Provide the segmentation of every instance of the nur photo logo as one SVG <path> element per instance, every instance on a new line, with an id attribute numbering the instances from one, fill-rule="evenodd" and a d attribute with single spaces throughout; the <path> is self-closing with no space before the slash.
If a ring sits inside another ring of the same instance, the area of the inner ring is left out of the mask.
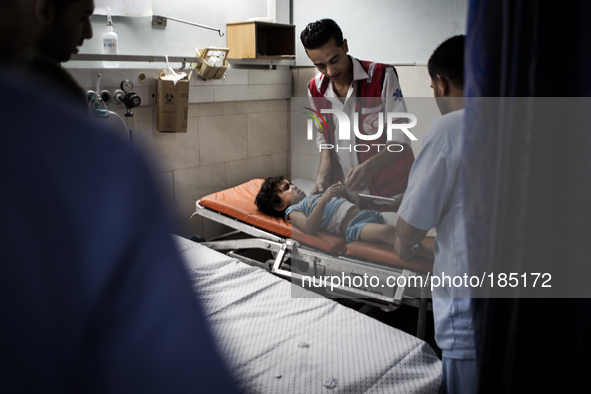
<path id="1" fill-rule="evenodd" d="M 361 118 L 359 112 L 354 112 L 353 117 L 353 129 L 351 126 L 351 121 L 346 113 L 342 111 L 334 109 L 321 109 L 320 112 L 308 107 L 301 107 L 311 112 L 301 112 L 311 118 L 307 120 L 307 140 L 313 140 L 313 123 L 316 122 L 320 131 L 325 130 L 329 132 L 331 131 L 323 114 L 333 114 L 333 118 L 338 122 L 338 133 L 334 137 L 340 141 L 352 139 L 351 128 L 355 136 L 355 141 L 375 141 L 381 138 L 385 129 L 388 142 L 392 140 L 394 130 L 400 130 L 412 141 L 419 140 L 408 130 L 417 125 L 417 117 L 411 113 L 393 112 L 386 113 L 386 122 L 384 122 L 384 112 L 370 113 L 377 126 L 374 134 L 367 134 L 360 132 L 360 119 L 364 117 L 368 119 L 368 114 L 364 113 L 365 108 L 361 108 Z M 357 144 L 348 146 L 349 151 L 352 149 L 358 152 L 366 152 L 370 150 L 370 146 L 377 146 L 378 150 L 386 144 Z M 337 141 L 333 144 L 321 144 L 318 150 L 329 149 L 341 149 Z M 388 146 L 388 150 L 392 152 L 399 152 L 403 150 L 403 146 L 398 144 L 389 145 L 398 148 L 397 150 L 391 150 Z M 397 123 L 406 120 L 406 123 Z"/>

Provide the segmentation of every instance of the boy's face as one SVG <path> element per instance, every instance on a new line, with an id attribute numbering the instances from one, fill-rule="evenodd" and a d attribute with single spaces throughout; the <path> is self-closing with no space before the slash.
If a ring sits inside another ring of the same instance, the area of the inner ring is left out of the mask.
<path id="1" fill-rule="evenodd" d="M 289 180 L 283 179 L 277 186 L 277 194 L 281 201 L 280 205 L 274 207 L 279 211 L 283 211 L 293 204 L 296 204 L 303 200 L 306 196 L 304 192 L 296 186 L 291 184 Z"/>

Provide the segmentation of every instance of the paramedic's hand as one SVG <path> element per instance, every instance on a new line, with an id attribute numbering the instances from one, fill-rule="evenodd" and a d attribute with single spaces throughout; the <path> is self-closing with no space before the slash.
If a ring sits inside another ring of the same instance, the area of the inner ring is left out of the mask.
<path id="1" fill-rule="evenodd" d="M 402 202 L 402 201 L 404 194 L 402 194 L 402 195 L 394 197 L 396 201 L 387 203 L 389 207 L 391 207 L 394 212 L 397 212 Z"/>
<path id="2" fill-rule="evenodd" d="M 366 189 L 369 185 L 372 179 L 373 174 L 375 171 L 365 162 L 351 169 L 347 175 L 345 179 L 344 185 L 350 189 L 356 191 L 362 191 Z"/>
<path id="3" fill-rule="evenodd" d="M 320 194 L 324 193 L 329 186 L 329 183 L 327 179 L 322 178 L 318 178 L 315 183 L 313 188 L 311 191 L 310 195 Z"/>

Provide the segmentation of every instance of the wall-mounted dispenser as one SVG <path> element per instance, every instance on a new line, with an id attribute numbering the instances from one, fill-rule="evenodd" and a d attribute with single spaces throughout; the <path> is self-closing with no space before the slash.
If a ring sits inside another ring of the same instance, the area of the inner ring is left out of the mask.
<path id="1" fill-rule="evenodd" d="M 108 8 L 108 18 L 106 27 L 106 31 L 102 34 L 103 48 L 103 53 L 106 55 L 118 55 L 118 35 L 114 31 L 110 8 Z M 104 61 L 103 64 L 105 68 L 119 68 L 119 61 Z"/>
<path id="2" fill-rule="evenodd" d="M 213 78 L 214 79 L 222 79 L 223 76 L 230 64 L 226 60 L 230 49 L 226 48 L 206 47 L 208 48 L 197 48 L 196 51 L 197 57 L 202 59 L 202 63 L 194 65 L 200 77 L 205 80 Z"/>

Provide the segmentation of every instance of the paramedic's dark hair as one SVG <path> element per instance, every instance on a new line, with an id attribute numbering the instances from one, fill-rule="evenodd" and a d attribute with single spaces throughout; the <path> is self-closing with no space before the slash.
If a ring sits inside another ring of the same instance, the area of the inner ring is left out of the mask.
<path id="1" fill-rule="evenodd" d="M 455 87 L 463 89 L 464 85 L 464 47 L 465 35 L 458 35 L 450 38 L 445 41 L 437 47 L 431 56 L 428 62 L 428 71 L 432 79 L 436 81 L 436 76 L 439 75 L 446 77 Z"/>
<path id="2" fill-rule="evenodd" d="M 337 47 L 341 47 L 343 44 L 343 35 L 341 29 L 335 21 L 331 19 L 323 19 L 308 24 L 305 29 L 301 32 L 300 39 L 305 49 L 315 49 L 319 48 L 328 42 L 333 38 L 335 39 L 335 43 Z"/>
<path id="3" fill-rule="evenodd" d="M 287 178 L 283 176 L 276 176 L 274 177 L 268 177 L 262 185 L 256 197 L 254 202 L 258 209 L 271 216 L 280 217 L 285 217 L 285 210 L 281 211 L 276 210 L 274 207 L 282 203 L 277 193 L 278 189 L 277 185 Z"/>

